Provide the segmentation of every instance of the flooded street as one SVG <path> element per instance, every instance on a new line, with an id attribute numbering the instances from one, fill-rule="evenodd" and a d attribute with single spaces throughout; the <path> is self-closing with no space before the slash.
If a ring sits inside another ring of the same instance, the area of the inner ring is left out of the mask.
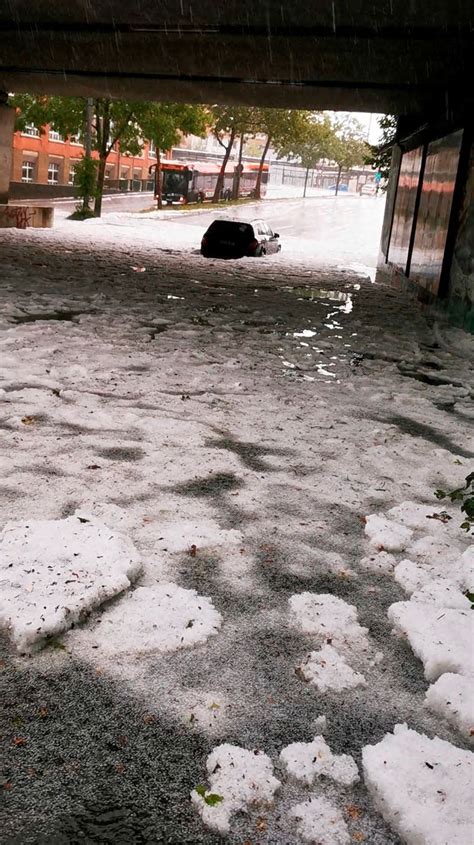
<path id="1" fill-rule="evenodd" d="M 361 755 L 401 723 L 465 748 L 469 741 L 457 725 L 424 704 L 430 680 L 406 637 L 393 635 L 394 604 L 409 604 L 407 591 L 393 573 L 404 554 L 425 565 L 413 543 L 446 544 L 460 556 L 469 543 L 450 504 L 451 522 L 423 518 L 398 528 L 404 542 L 366 530 L 366 518 L 411 501 L 436 510 L 435 490 L 462 483 L 474 452 L 471 435 L 472 343 L 462 332 L 437 323 L 403 294 L 373 283 L 348 265 L 373 265 L 373 249 L 360 237 L 358 221 L 382 215 L 382 201 L 321 199 L 270 205 L 264 216 L 284 238 L 303 237 L 285 253 L 262 260 L 208 261 L 195 252 L 207 214 L 174 223 L 148 217 L 111 215 L 93 225 L 64 222 L 55 230 L 1 231 L 0 338 L 1 516 L 6 535 L 19 569 L 4 575 L 21 624 L 2 638 L 5 761 L 4 782 L 11 808 L 4 843 L 219 843 L 223 832 L 238 845 L 296 845 L 304 840 L 295 819 L 310 797 L 337 806 L 340 840 L 384 845 L 402 842 L 377 811 Z M 51 539 L 60 520 L 74 561 L 63 594 L 56 574 L 64 549 Z M 301 243 L 315 227 L 321 237 L 320 254 L 329 255 L 331 236 L 342 246 L 329 263 L 308 258 Z M 309 746 L 311 768 L 321 751 L 326 767 L 302 776 L 292 744 Z M 305 613 L 314 596 L 322 602 L 322 628 L 308 628 Z M 262 800 L 256 809 L 234 772 L 247 773 Z M 25 545 L 41 544 L 47 575 L 26 557 Z M 30 607 L 40 575 L 45 592 L 44 607 Z M 92 582 L 85 547 L 103 560 Z M 114 542 L 121 569 L 108 569 L 107 543 Z"/>
<path id="2" fill-rule="evenodd" d="M 222 214 L 240 220 L 264 219 L 281 237 L 282 248 L 304 252 L 308 257 L 312 254 L 325 263 L 332 257 L 332 264 L 337 256 L 339 261 L 350 260 L 371 267 L 376 267 L 379 243 L 379 234 L 383 217 L 385 197 L 361 197 L 357 195 L 328 195 L 294 200 L 269 200 L 227 209 L 223 208 Z M 216 211 L 207 213 L 203 210 L 201 214 L 187 218 L 189 224 L 206 228 L 218 215 Z"/>

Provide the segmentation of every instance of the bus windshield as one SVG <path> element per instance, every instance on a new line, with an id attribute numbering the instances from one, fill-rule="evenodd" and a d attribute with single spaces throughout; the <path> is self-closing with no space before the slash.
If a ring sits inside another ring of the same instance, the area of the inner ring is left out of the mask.
<path id="1" fill-rule="evenodd" d="M 187 173 L 181 170 L 163 170 L 163 193 L 177 194 L 186 196 L 188 184 Z"/>

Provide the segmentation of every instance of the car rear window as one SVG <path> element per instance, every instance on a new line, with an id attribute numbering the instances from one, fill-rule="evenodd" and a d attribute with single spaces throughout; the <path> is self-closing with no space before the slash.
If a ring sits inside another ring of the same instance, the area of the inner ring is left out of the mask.
<path id="1" fill-rule="evenodd" d="M 208 234 L 218 238 L 229 238 L 250 239 L 254 237 L 253 229 L 251 225 L 247 223 L 240 223 L 236 221 L 215 220 L 210 226 L 208 230 Z"/>

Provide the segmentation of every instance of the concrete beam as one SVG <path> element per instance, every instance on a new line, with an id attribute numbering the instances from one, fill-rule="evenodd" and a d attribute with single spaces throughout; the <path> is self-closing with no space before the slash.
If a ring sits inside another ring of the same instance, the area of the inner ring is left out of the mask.
<path id="1" fill-rule="evenodd" d="M 10 21 L 18 27 L 33 28 L 51 23 L 59 30 L 65 26 L 84 25 L 89 29 L 97 25 L 118 27 L 127 26 L 137 29 L 182 30 L 186 27 L 202 28 L 236 26 L 248 28 L 257 27 L 274 30 L 284 27 L 317 27 L 334 33 L 345 27 L 365 29 L 379 34 L 385 30 L 399 28 L 413 33 L 414 28 L 433 31 L 437 29 L 447 34 L 449 27 L 458 30 L 473 27 L 472 0 L 431 0 L 428 5 L 425 0 L 367 0 L 320 0 L 316 3 L 300 0 L 284 3 L 280 0 L 228 0 L 224 3 L 212 0 L 139 0 L 68 0 L 11 0 L 0 7 L 0 21 Z"/>
<path id="2" fill-rule="evenodd" d="M 321 109 L 326 108 L 409 113 L 442 109 L 446 93 L 468 91 L 472 50 L 472 4 L 466 0 L 431 0 L 428 9 L 424 0 L 393 0 L 321 0 L 316 5 L 297 0 L 284 4 L 279 0 L 229 0 L 223 4 L 210 0 L 144 0 L 35 0 L 10 0 L 7 7 L 0 3 L 0 86 L 6 90 L 78 95 L 105 93 L 114 97 L 201 102 L 221 102 Z"/>

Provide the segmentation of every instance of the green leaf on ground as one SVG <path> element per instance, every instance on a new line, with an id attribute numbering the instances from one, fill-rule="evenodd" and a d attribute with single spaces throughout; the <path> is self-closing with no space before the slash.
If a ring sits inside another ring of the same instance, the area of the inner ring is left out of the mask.
<path id="1" fill-rule="evenodd" d="M 223 796 L 215 793 L 207 793 L 206 789 L 203 785 L 199 785 L 195 787 L 196 793 L 201 796 L 206 804 L 210 806 L 214 806 L 220 803 L 224 800 Z"/>

